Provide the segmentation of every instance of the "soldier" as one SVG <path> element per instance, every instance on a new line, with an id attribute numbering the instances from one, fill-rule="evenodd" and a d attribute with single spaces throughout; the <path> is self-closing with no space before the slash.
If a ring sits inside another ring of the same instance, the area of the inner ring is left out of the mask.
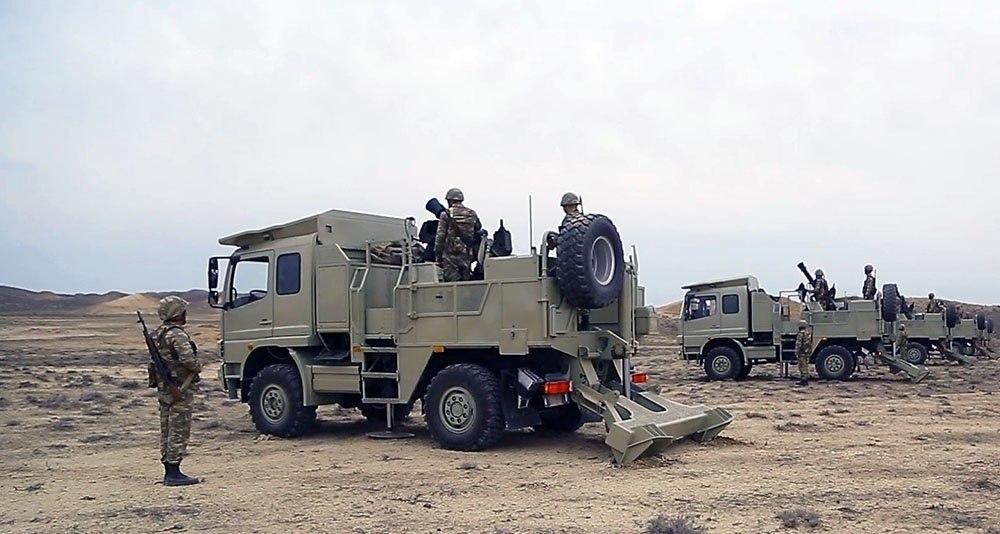
<path id="1" fill-rule="evenodd" d="M 800 322 L 798 328 L 798 333 L 795 342 L 795 352 L 797 357 L 800 380 L 796 383 L 801 386 L 808 386 L 809 374 L 809 361 L 812 350 L 812 336 L 811 327 L 804 322 Z"/>
<path id="2" fill-rule="evenodd" d="M 163 482 L 164 486 L 179 486 L 197 484 L 200 480 L 183 474 L 180 470 L 180 464 L 186 452 L 190 435 L 193 399 L 198 387 L 199 376 L 202 366 L 197 357 L 197 347 L 185 330 L 187 302 L 176 296 L 167 296 L 159 302 L 158 315 L 163 322 L 152 334 L 158 350 L 167 364 L 173 379 L 180 387 L 182 397 L 177 401 L 171 396 L 165 379 L 158 376 L 152 363 L 149 367 L 150 387 L 157 388 L 159 403 L 161 460 L 164 466 L 165 474 Z"/>
<path id="3" fill-rule="evenodd" d="M 472 276 L 471 266 L 477 251 L 473 250 L 476 232 L 480 225 L 478 217 L 475 211 L 465 207 L 462 203 L 465 199 L 462 191 L 456 188 L 452 188 L 447 192 L 445 197 L 449 207 L 441 213 L 435 239 L 435 253 L 445 281 L 449 282 L 470 280 Z"/>
<path id="4" fill-rule="evenodd" d="M 941 303 L 935 297 L 935 295 L 932 291 L 928 296 L 928 302 L 926 308 L 926 313 L 940 313 L 943 311 L 943 307 Z"/>
<path id="5" fill-rule="evenodd" d="M 826 311 L 835 309 L 835 306 L 830 295 L 830 289 L 822 269 L 817 269 L 814 276 L 815 284 L 814 283 L 813 294 L 814 300 L 820 303 Z"/>
<path id="6" fill-rule="evenodd" d="M 908 336 L 905 324 L 900 324 L 897 333 L 895 341 L 896 349 L 896 355 L 901 357 L 904 353 L 908 344 Z"/>
<path id="7" fill-rule="evenodd" d="M 559 227 L 559 233 L 575 219 L 584 217 L 579 208 L 581 204 L 579 196 L 571 192 L 567 192 L 562 197 L 560 203 L 564 212 L 564 217 Z M 556 248 L 558 244 L 558 236 L 550 234 L 548 237 L 548 245 L 550 249 Z"/>
<path id="8" fill-rule="evenodd" d="M 876 278 L 874 274 L 874 267 L 870 264 L 865 266 L 864 270 L 866 277 L 863 285 L 862 298 L 866 300 L 874 300 L 876 293 Z"/>

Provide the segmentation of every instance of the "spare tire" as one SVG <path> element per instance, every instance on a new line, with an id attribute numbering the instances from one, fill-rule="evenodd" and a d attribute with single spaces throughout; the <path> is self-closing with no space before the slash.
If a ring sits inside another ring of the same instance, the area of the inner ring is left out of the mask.
<path id="1" fill-rule="evenodd" d="M 987 325 L 986 321 L 986 317 L 983 313 L 979 313 L 975 315 L 976 326 L 977 330 L 981 331 L 986 330 Z"/>
<path id="2" fill-rule="evenodd" d="M 958 325 L 960 321 L 960 317 L 957 306 L 953 304 L 947 304 L 945 314 L 946 325 L 948 329 L 954 328 Z"/>
<path id="3" fill-rule="evenodd" d="M 986 327 L 987 333 L 991 334 L 994 333 L 994 321 L 992 318 L 988 318 L 986 322 Z"/>
<path id="4" fill-rule="evenodd" d="M 899 292 L 896 284 L 884 284 L 882 291 L 882 302 L 881 315 L 883 320 L 887 322 L 894 322 L 897 320 L 901 302 Z"/>
<path id="5" fill-rule="evenodd" d="M 556 277 L 560 290 L 572 306 L 585 309 L 595 309 L 607 306 L 620 296 L 624 281 L 624 254 L 619 233 L 610 219 L 601 215 L 584 215 L 567 222 L 561 229 L 558 243 L 556 263 Z"/>

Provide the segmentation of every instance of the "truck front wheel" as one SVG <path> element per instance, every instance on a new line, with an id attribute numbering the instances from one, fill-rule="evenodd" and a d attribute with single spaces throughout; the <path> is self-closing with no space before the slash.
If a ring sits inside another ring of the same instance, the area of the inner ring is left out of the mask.
<path id="1" fill-rule="evenodd" d="M 260 433 L 282 437 L 294 437 L 302 435 L 316 419 L 316 406 L 303 406 L 303 393 L 301 379 L 295 366 L 290 364 L 273 364 L 263 369 L 253 378 L 249 392 L 249 405 L 251 418 L 256 428 Z"/>
<path id="2" fill-rule="evenodd" d="M 448 366 L 436 374 L 430 382 L 424 400 L 426 423 L 435 442 L 442 447 L 449 450 L 474 451 L 486 449 L 499 441 L 506 429 L 501 403 L 501 389 L 496 375 L 488 369 L 476 364 L 463 363 Z"/>
<path id="3" fill-rule="evenodd" d="M 908 362 L 915 365 L 922 365 L 928 360 L 928 349 L 920 343 L 914 342 L 910 342 L 903 350 L 902 357 Z"/>
<path id="4" fill-rule="evenodd" d="M 729 347 L 721 346 L 712 349 L 708 352 L 704 360 L 704 365 L 706 374 L 710 380 L 720 380 L 735 379 L 741 377 L 744 365 L 742 357 L 733 349 Z"/>
<path id="5" fill-rule="evenodd" d="M 839 345 L 830 345 L 821 349 L 816 358 L 816 371 L 820 378 L 826 380 L 847 380 L 854 372 L 856 365 L 855 359 L 851 351 L 844 347 Z"/>

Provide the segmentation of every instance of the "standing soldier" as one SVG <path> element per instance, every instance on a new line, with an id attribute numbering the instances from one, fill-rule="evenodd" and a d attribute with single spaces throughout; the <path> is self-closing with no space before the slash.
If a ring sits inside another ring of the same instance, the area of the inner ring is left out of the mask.
<path id="1" fill-rule="evenodd" d="M 926 308 L 926 313 L 940 313 L 943 311 L 943 307 L 941 303 L 935 297 L 935 295 L 932 291 L 928 296 L 928 302 Z"/>
<path id="2" fill-rule="evenodd" d="M 449 282 L 470 280 L 472 276 L 471 265 L 477 252 L 473 250 L 477 230 L 480 226 L 479 220 L 475 211 L 465 207 L 462 203 L 465 199 L 462 191 L 456 188 L 452 188 L 447 192 L 445 197 L 449 207 L 441 213 L 435 239 L 435 252 L 438 263 L 442 270 L 444 281 Z"/>
<path id="3" fill-rule="evenodd" d="M 809 362 L 812 349 L 812 336 L 811 327 L 804 322 L 800 322 L 798 328 L 798 332 L 795 343 L 795 352 L 797 357 L 800 380 L 796 383 L 801 386 L 808 386 L 809 374 Z"/>
<path id="4" fill-rule="evenodd" d="M 161 460 L 164 466 L 165 474 L 163 482 L 164 486 L 179 486 L 197 484 L 200 480 L 183 474 L 180 470 L 180 464 L 186 452 L 190 435 L 194 394 L 197 390 L 201 365 L 197 358 L 197 347 L 183 327 L 186 322 L 186 301 L 176 296 L 167 296 L 159 302 L 158 315 L 163 322 L 152 334 L 154 341 L 168 368 L 175 383 L 180 385 L 181 399 L 172 397 L 165 379 L 157 375 L 154 365 L 149 365 L 150 387 L 157 387 L 159 404 Z"/>
<path id="5" fill-rule="evenodd" d="M 575 220 L 584 217 L 583 213 L 579 209 L 581 202 L 579 196 L 572 192 L 567 192 L 562 197 L 560 203 L 564 212 L 564 217 L 558 229 L 560 235 L 565 228 Z M 558 244 L 558 236 L 550 234 L 548 244 L 550 249 L 556 248 Z"/>
<path id="6" fill-rule="evenodd" d="M 830 289 L 822 269 L 816 269 L 814 278 L 815 282 L 813 290 L 813 294 L 814 300 L 820 303 L 824 309 L 829 311 L 835 309 L 835 305 L 830 296 Z"/>
<path id="7" fill-rule="evenodd" d="M 899 324 L 898 330 L 895 341 L 896 349 L 896 356 L 902 357 L 904 353 L 909 342 L 905 324 Z"/>
<path id="8" fill-rule="evenodd" d="M 863 287 L 862 298 L 866 300 L 874 300 L 876 293 L 876 278 L 874 274 L 874 267 L 870 264 L 865 266 L 864 270 L 866 277 Z"/>

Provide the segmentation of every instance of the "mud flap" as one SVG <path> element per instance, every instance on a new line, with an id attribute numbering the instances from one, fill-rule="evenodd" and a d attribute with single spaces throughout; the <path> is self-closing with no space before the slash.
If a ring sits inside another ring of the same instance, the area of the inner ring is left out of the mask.
<path id="1" fill-rule="evenodd" d="M 918 383 L 925 379 L 929 374 L 928 369 L 921 365 L 915 365 L 902 358 L 887 353 L 883 353 L 879 356 L 885 364 L 889 366 L 890 370 L 894 373 L 902 372 L 907 374 L 912 383 Z"/>
<path id="2" fill-rule="evenodd" d="M 632 399 L 627 398 L 616 391 L 601 386 L 597 389 L 589 386 L 579 385 L 572 395 L 579 405 L 603 418 L 607 431 L 605 442 L 611 449 L 615 462 L 620 465 L 628 465 L 641 456 L 656 454 L 674 442 L 688 437 L 704 442 L 713 439 L 733 420 L 732 415 L 724 409 L 707 407 L 702 405 L 690 406 L 671 401 L 649 392 L 633 390 Z"/>

